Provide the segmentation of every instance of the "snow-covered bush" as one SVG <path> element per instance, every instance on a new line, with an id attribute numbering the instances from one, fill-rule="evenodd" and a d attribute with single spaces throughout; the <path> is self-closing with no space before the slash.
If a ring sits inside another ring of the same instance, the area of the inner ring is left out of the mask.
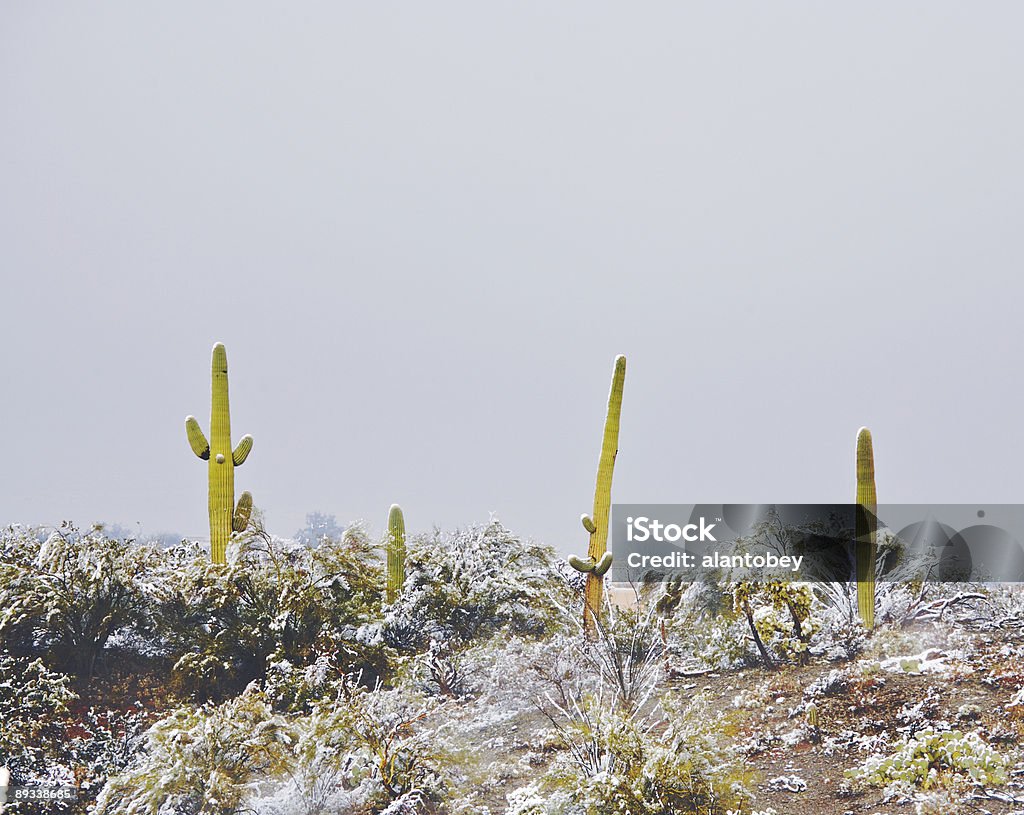
<path id="1" fill-rule="evenodd" d="M 743 771 L 717 740 L 725 722 L 722 714 L 714 714 L 703 699 L 682 707 L 669 696 L 660 699 L 656 692 L 662 676 L 664 649 L 658 604 L 647 599 L 628 609 L 607 608 L 601 619 L 596 641 L 590 643 L 578 633 L 561 644 L 573 668 L 552 679 L 536 706 L 551 725 L 556 758 L 540 779 L 510 796 L 508 813 L 556 815 L 564 813 L 642 812 L 656 815 L 680 812 L 722 813 L 743 800 Z"/>
<path id="2" fill-rule="evenodd" d="M 134 708 L 125 711 L 88 709 L 77 717 L 71 729 L 75 735 L 66 745 L 65 760 L 74 770 L 78 785 L 79 807 L 93 802 L 101 791 L 109 777 L 125 770 L 131 764 L 142 743 L 148 715 L 139 702 Z"/>
<path id="3" fill-rule="evenodd" d="M 66 738 L 65 723 L 69 704 L 76 699 L 68 676 L 47 670 L 40 659 L 31 660 L 0 652 L 0 709 L 2 716 L 0 723 L 0 766 L 8 766 L 14 778 L 22 782 L 35 778 L 51 769 L 60 756 Z"/>
<path id="4" fill-rule="evenodd" d="M 727 584 L 721 585 L 709 579 L 686 584 L 677 602 L 673 603 L 665 622 L 669 652 L 715 669 L 726 669 L 747 662 L 749 632 L 746 621 L 734 614 L 731 594 Z M 660 594 L 655 594 L 655 598 L 660 599 Z"/>
<path id="5" fill-rule="evenodd" d="M 453 640 L 464 643 L 485 638 L 500 630 L 516 635 L 541 636 L 553 630 L 559 622 L 558 608 L 571 601 L 570 592 L 556 565 L 558 558 L 553 549 L 521 540 L 496 521 L 447 534 L 436 531 L 431 535 L 412 539 L 406 563 L 406 580 L 398 600 L 386 610 L 384 634 L 386 641 L 401 650 L 424 651 L 432 640 L 443 643 Z"/>
<path id="6" fill-rule="evenodd" d="M 777 660 L 803 659 L 806 655 L 809 641 L 816 628 L 810 616 L 814 598 L 812 591 L 806 584 L 790 583 L 775 580 L 758 582 L 744 580 L 733 583 L 734 612 L 747 620 L 752 638 L 763 661 L 770 666 Z"/>
<path id="7" fill-rule="evenodd" d="M 593 642 L 588 642 L 582 635 L 582 627 L 572 643 L 571 651 L 584 669 L 594 674 L 604 686 L 612 690 L 616 708 L 630 715 L 644 707 L 651 697 L 662 675 L 663 659 L 665 651 L 656 607 L 648 603 L 639 603 L 629 608 L 621 609 L 607 602 L 605 612 L 597 621 L 597 636 Z"/>
<path id="8" fill-rule="evenodd" d="M 903 740 L 889 756 L 872 755 L 859 767 L 846 771 L 849 778 L 866 784 L 884 787 L 896 784 L 904 784 L 923 789 L 951 786 L 959 783 L 990 785 L 1006 783 L 1010 762 L 991 747 L 976 733 L 953 730 L 941 731 L 930 727 L 920 731 L 912 738 Z"/>
<path id="9" fill-rule="evenodd" d="M 263 684 L 264 691 L 275 710 L 286 712 L 307 712 L 315 702 L 325 699 L 338 698 L 344 686 L 352 683 L 352 676 L 344 673 L 329 655 L 323 654 L 309 665 L 297 666 L 285 659 L 270 659 Z"/>
<path id="10" fill-rule="evenodd" d="M 715 669 L 725 669 L 753 663 L 804 661 L 819 656 L 831 661 L 850 659 L 862 649 L 866 639 L 865 629 L 856 612 L 855 590 L 849 584 L 821 584 L 737 581 L 702 581 L 688 584 L 666 623 L 669 649 Z M 847 600 L 853 596 L 852 615 L 848 613 Z"/>
<path id="11" fill-rule="evenodd" d="M 647 716 L 626 716 L 592 696 L 581 701 L 578 708 L 567 716 L 559 730 L 566 746 L 543 777 L 510 795 L 506 815 L 569 815 L 575 813 L 636 812 L 665 815 L 686 811 L 722 815 L 748 798 L 745 788 L 748 781 L 744 769 L 719 742 L 720 715 L 714 715 L 702 700 L 668 712 L 664 726 Z"/>
<path id="12" fill-rule="evenodd" d="M 14 648 L 27 648 L 36 653 L 50 653 L 56 665 L 81 675 L 91 675 L 108 639 L 116 632 L 127 627 L 145 628 L 148 623 L 147 599 L 139 587 L 156 554 L 151 548 L 135 545 L 131 540 L 107 537 L 99 526 L 85 533 L 66 524 L 48 535 L 42 542 L 30 531 L 9 528 L 3 532 L 0 552 L 5 558 L 0 570 L 0 640 Z"/>
<path id="13" fill-rule="evenodd" d="M 379 812 L 403 798 L 408 805 L 411 796 L 440 801 L 444 787 L 443 775 L 445 760 L 438 750 L 432 729 L 425 722 L 439 708 L 435 703 L 407 692 L 377 688 L 353 687 L 345 699 L 315 706 L 311 714 L 296 721 L 296 759 L 291 775 L 302 799 L 312 804 L 325 803 L 341 790 L 357 790 L 368 811 Z"/>
<path id="14" fill-rule="evenodd" d="M 227 565 L 213 564 L 198 548 L 182 547 L 166 552 L 158 590 L 158 617 L 176 662 L 175 671 L 189 687 L 210 695 L 236 689 L 265 676 L 269 663 L 285 661 L 301 668 L 327 655 L 341 673 L 362 670 L 378 675 L 386 670 L 386 650 L 372 627 L 379 616 L 379 598 L 382 576 L 374 545 L 359 529 L 350 530 L 339 540 L 324 539 L 315 550 L 274 539 L 257 527 L 256 532 L 230 545 Z"/>
<path id="15" fill-rule="evenodd" d="M 273 713 L 262 694 L 251 690 L 220 705 L 177 709 L 151 727 L 146 734 L 141 757 L 127 771 L 111 778 L 99 796 L 95 812 L 99 815 L 133 815 L 149 813 L 232 815 L 241 811 L 246 798 L 254 793 L 262 779 L 284 773 L 289 765 L 294 734 L 285 718 Z"/>

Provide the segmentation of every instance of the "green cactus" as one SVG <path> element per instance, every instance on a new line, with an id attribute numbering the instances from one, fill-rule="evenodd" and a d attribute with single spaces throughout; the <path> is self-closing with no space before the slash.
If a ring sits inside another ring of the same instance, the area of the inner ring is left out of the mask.
<path id="1" fill-rule="evenodd" d="M 806 707 L 805 713 L 808 736 L 810 741 L 815 744 L 821 742 L 821 731 L 819 721 L 819 710 L 817 705 L 812 700 Z"/>
<path id="2" fill-rule="evenodd" d="M 858 431 L 856 468 L 857 486 L 856 539 L 856 570 L 858 610 L 866 628 L 870 631 L 874 625 L 876 563 L 877 550 L 876 527 L 877 500 L 875 484 L 872 437 L 868 429 L 864 427 Z"/>
<path id="3" fill-rule="evenodd" d="M 806 707 L 806 718 L 808 727 L 816 730 L 819 726 L 819 710 L 817 706 L 814 702 L 810 702 Z"/>
<path id="4" fill-rule="evenodd" d="M 596 482 L 593 516 L 583 515 L 580 520 L 590 536 L 587 558 L 571 556 L 568 561 L 573 568 L 587 575 L 584 610 L 584 631 L 587 639 L 595 639 L 597 632 L 597 616 L 601 611 L 604 577 L 612 563 L 612 553 L 607 551 L 608 533 L 611 504 L 611 489 L 614 464 L 617 452 L 621 407 L 625 374 L 626 358 L 620 355 L 616 358 L 610 391 Z"/>
<path id="5" fill-rule="evenodd" d="M 253 438 L 245 434 L 233 450 L 231 446 L 228 391 L 227 359 L 224 344 L 216 343 L 212 352 L 212 391 L 211 436 L 209 442 L 194 416 L 188 416 L 185 421 L 187 437 L 192 450 L 201 459 L 209 462 L 209 507 L 211 558 L 214 563 L 224 563 L 226 559 L 226 547 L 233 531 L 242 532 L 248 526 L 252 509 L 252 495 L 243 491 L 236 508 L 234 501 L 234 468 L 242 465 L 252 448 Z"/>
<path id="6" fill-rule="evenodd" d="M 386 600 L 389 604 L 394 603 L 397 599 L 405 580 L 406 538 L 404 518 L 400 505 L 393 504 L 390 509 L 388 517 L 388 535 L 386 548 L 387 556 L 387 571 Z"/>

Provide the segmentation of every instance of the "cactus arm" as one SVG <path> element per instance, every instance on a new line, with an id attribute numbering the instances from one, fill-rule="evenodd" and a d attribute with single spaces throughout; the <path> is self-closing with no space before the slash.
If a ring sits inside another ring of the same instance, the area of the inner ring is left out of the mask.
<path id="1" fill-rule="evenodd" d="M 190 415 L 186 417 L 185 424 L 187 437 L 191 448 L 196 455 L 204 461 L 210 459 L 210 445 L 198 422 L 195 417 Z"/>
<path id="2" fill-rule="evenodd" d="M 611 566 L 613 561 L 613 556 L 611 552 L 606 552 L 595 564 L 593 572 L 595 576 L 600 577 L 607 573 Z"/>
<path id="3" fill-rule="evenodd" d="M 232 528 L 234 532 L 243 532 L 248 528 L 251 517 L 253 505 L 253 497 L 249 491 L 243 491 L 239 498 L 233 515 Z"/>
<path id="4" fill-rule="evenodd" d="M 232 459 L 234 466 L 241 466 L 244 462 L 249 454 L 253 446 L 253 437 L 247 433 L 242 438 L 232 453 Z"/>
<path id="5" fill-rule="evenodd" d="M 583 526 L 588 533 L 592 534 L 596 531 L 596 527 L 593 521 L 589 515 L 583 514 L 581 517 L 581 521 Z"/>
<path id="6" fill-rule="evenodd" d="M 387 568 L 386 601 L 390 604 L 396 602 L 405 580 L 406 538 L 404 516 L 399 505 L 393 504 L 389 510 L 388 521 L 388 535 L 386 547 L 387 555 Z"/>
<path id="7" fill-rule="evenodd" d="M 596 563 L 593 558 L 580 558 L 572 554 L 568 559 L 569 565 L 575 570 L 585 574 L 591 572 L 595 569 Z"/>
<path id="8" fill-rule="evenodd" d="M 590 533 L 588 559 L 595 563 L 595 569 L 587 573 L 584 610 L 584 633 L 591 640 L 597 636 L 597 616 L 600 612 L 603 598 L 603 573 L 597 574 L 597 564 L 604 564 L 605 572 L 610 565 L 610 560 L 606 563 L 604 559 L 607 552 L 608 531 L 611 505 L 611 491 L 613 470 L 617 451 L 626 362 L 626 357 L 621 356 L 616 357 L 609 397 L 596 482 L 593 513 L 584 525 Z"/>
<path id="9" fill-rule="evenodd" d="M 867 629 L 872 630 L 874 626 L 876 564 L 877 549 L 876 528 L 877 499 L 875 483 L 872 436 L 868 428 L 861 428 L 857 437 L 857 452 L 856 467 L 857 485 L 856 542 L 856 568 L 858 611 Z"/>

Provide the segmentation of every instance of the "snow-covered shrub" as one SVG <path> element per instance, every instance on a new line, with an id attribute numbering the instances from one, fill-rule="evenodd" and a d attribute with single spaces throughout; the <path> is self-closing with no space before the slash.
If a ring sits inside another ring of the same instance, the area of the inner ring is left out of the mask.
<path id="1" fill-rule="evenodd" d="M 110 777 L 97 800 L 95 815 L 140 815 L 144 813 L 233 815 L 247 812 L 282 811 L 312 814 L 326 812 L 349 813 L 414 812 L 421 802 L 442 800 L 444 761 L 435 743 L 434 730 L 424 723 L 438 706 L 414 694 L 348 685 L 342 697 L 314 702 L 307 714 L 287 716 L 274 711 L 265 694 L 253 686 L 223 704 L 178 708 L 147 730 L 135 760 L 124 771 Z"/>
<path id="2" fill-rule="evenodd" d="M 273 712 L 261 693 L 248 691 L 220 705 L 177 709 L 147 730 L 140 758 L 125 772 L 110 778 L 97 800 L 96 815 L 133 815 L 149 813 L 232 815 L 241 811 L 247 797 L 253 794 L 262 779 L 284 773 L 289 765 L 294 734 L 285 718 Z"/>
<path id="3" fill-rule="evenodd" d="M 41 542 L 31 532 L 9 528 L 2 533 L 4 540 L 0 550 L 6 558 L 0 570 L 0 640 L 16 648 L 30 647 L 36 653 L 50 653 L 56 665 L 78 674 L 91 675 L 108 639 L 117 631 L 129 626 L 144 628 L 148 620 L 147 600 L 140 587 L 156 553 L 150 548 L 135 545 L 131 540 L 107 537 L 99 526 L 85 533 L 65 523 Z"/>
<path id="4" fill-rule="evenodd" d="M 325 654 L 320 656 L 309 665 L 297 666 L 285 659 L 270 658 L 263 685 L 265 694 L 275 710 L 286 712 L 307 712 L 315 702 L 325 699 L 337 698 L 345 685 L 351 683 L 351 676 L 344 673 L 334 662 L 330 656 Z"/>
<path id="5" fill-rule="evenodd" d="M 407 692 L 353 686 L 346 698 L 316 705 L 310 714 L 295 721 L 297 740 L 291 777 L 296 790 L 310 811 L 319 811 L 343 792 L 352 800 L 351 791 L 356 790 L 365 811 L 382 812 L 402 801 L 397 812 L 421 799 L 440 800 L 444 789 L 443 777 L 445 760 L 438 750 L 433 730 L 425 722 L 439 708 L 436 704 Z"/>
<path id="6" fill-rule="evenodd" d="M 700 664 L 716 670 L 729 669 L 749 662 L 749 632 L 746 621 L 729 611 L 717 614 L 702 614 L 693 606 L 683 605 L 667 624 L 670 649 Z"/>
<path id="7" fill-rule="evenodd" d="M 597 638 L 589 643 L 582 635 L 582 629 L 572 643 L 572 651 L 585 670 L 592 671 L 606 687 L 612 689 L 616 707 L 627 714 L 633 714 L 647 703 L 654 691 L 661 676 L 665 651 L 656 606 L 648 603 L 639 603 L 627 609 L 620 609 L 607 602 L 605 612 L 597 621 Z"/>
<path id="8" fill-rule="evenodd" d="M 386 610 L 384 635 L 387 642 L 401 650 L 424 651 L 432 640 L 443 643 L 451 640 L 466 643 L 488 637 L 500 630 L 515 635 L 540 636 L 553 631 L 559 620 L 558 608 L 571 601 L 569 590 L 557 567 L 558 558 L 553 549 L 521 540 L 496 521 L 447 534 L 436 531 L 430 536 L 415 538 L 410 542 L 406 566 L 407 577 L 401 594 L 395 604 Z"/>
<path id="9" fill-rule="evenodd" d="M 560 730 L 566 746 L 548 771 L 538 780 L 510 795 L 506 815 L 569 815 L 573 813 L 641 812 L 653 815 L 694 812 L 722 815 L 745 800 L 746 772 L 719 742 L 722 716 L 714 715 L 703 701 L 668 711 L 666 727 L 659 726 L 648 716 L 626 716 L 591 696 L 565 718 Z"/>
<path id="10" fill-rule="evenodd" d="M 551 724 L 556 759 L 540 779 L 509 798 L 509 812 L 527 813 L 628 812 L 660 813 L 691 812 L 721 813 L 742 800 L 742 771 L 717 740 L 724 725 L 724 715 L 714 715 L 703 699 L 682 708 L 669 697 L 659 699 L 656 692 L 662 675 L 664 651 L 658 604 L 647 599 L 628 609 L 607 608 L 601 618 L 596 641 L 588 642 L 579 632 L 560 643 L 571 668 L 551 680 L 536 706 Z"/>
<path id="11" fill-rule="evenodd" d="M 67 744 L 65 761 L 74 768 L 78 784 L 79 806 L 86 805 L 94 801 L 110 776 L 124 771 L 134 759 L 142 743 L 148 716 L 139 702 L 135 708 L 125 711 L 90 708 L 78 717 L 71 729 L 75 735 Z"/>
<path id="12" fill-rule="evenodd" d="M 733 610 L 736 615 L 746 620 L 752 640 L 762 661 L 770 667 L 778 660 L 784 661 L 804 657 L 808 649 L 808 643 L 816 627 L 810 617 L 813 595 L 809 587 L 803 584 L 789 583 L 774 580 L 761 582 L 743 580 L 732 583 Z"/>
<path id="13" fill-rule="evenodd" d="M 812 655 L 821 656 L 830 661 L 850 660 L 863 650 L 867 637 L 867 631 L 857 609 L 856 583 L 816 583 L 814 590 L 816 601 L 811 612 L 817 622 L 817 630 L 809 646 L 809 651 Z M 881 615 L 876 612 L 876 624 L 881 621 Z M 881 592 L 876 585 L 876 599 Z"/>
<path id="14" fill-rule="evenodd" d="M 166 553 L 159 589 L 158 615 L 176 661 L 175 670 L 188 686 L 210 694 L 236 689 L 264 676 L 270 663 L 285 660 L 295 666 L 304 667 L 327 655 L 341 673 L 362 670 L 378 674 L 386 669 L 386 652 L 372 625 L 378 614 L 382 576 L 374 545 L 359 529 L 349 530 L 339 541 L 325 539 L 313 550 L 272 538 L 256 526 L 256 532 L 228 547 L 228 564 L 214 564 L 198 549 L 182 547 Z"/>
<path id="15" fill-rule="evenodd" d="M 950 786 L 960 783 L 983 785 L 996 785 L 1006 783 L 1010 762 L 991 747 L 976 733 L 954 730 L 941 731 L 929 727 L 918 732 L 915 736 L 898 744 L 889 756 L 873 755 L 859 767 L 847 771 L 847 777 L 866 784 L 883 787 L 901 783 L 924 789 Z"/>
<path id="16" fill-rule="evenodd" d="M 8 766 L 15 780 L 22 782 L 36 778 L 49 769 L 59 760 L 66 736 L 65 723 L 69 704 L 76 699 L 68 676 L 47 670 L 40 659 L 30 660 L 0 651 L 0 709 L 2 716 L 0 723 L 0 766 Z"/>

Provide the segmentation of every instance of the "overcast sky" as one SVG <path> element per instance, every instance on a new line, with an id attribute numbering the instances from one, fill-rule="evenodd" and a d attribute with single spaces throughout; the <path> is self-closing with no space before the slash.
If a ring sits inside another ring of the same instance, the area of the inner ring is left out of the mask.
<path id="1" fill-rule="evenodd" d="M 235 487 L 252 491 L 273 532 L 290 536 L 313 509 L 381 529 L 391 502 L 402 503 L 412 532 L 499 517 L 514 530 L 570 551 L 586 545 L 577 517 L 590 507 L 613 356 L 629 357 L 613 497 L 620 502 L 853 501 L 855 431 L 867 424 L 874 432 L 880 502 L 1024 502 L 1022 371 L 1024 131 L 1024 6 L 1016 3 L 587 3 L 4 3 L 0 8 L 0 365 L 0 523 L 108 522 L 206 536 L 206 466 L 189 451 L 182 420 L 191 412 L 209 429 L 211 345 L 227 344 L 234 437 L 251 432 L 256 443 Z"/>

